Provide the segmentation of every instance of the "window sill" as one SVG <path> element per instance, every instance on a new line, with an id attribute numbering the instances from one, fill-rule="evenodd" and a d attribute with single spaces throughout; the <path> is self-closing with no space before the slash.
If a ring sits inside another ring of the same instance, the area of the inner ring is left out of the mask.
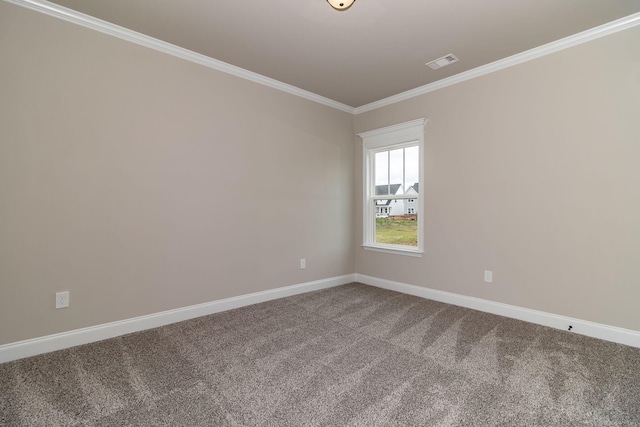
<path id="1" fill-rule="evenodd" d="M 362 245 L 362 248 L 369 251 L 374 251 L 408 256 L 417 257 L 421 257 L 424 255 L 424 251 L 408 247 L 406 249 L 395 246 L 386 246 L 378 245 L 374 246 L 368 245 Z"/>

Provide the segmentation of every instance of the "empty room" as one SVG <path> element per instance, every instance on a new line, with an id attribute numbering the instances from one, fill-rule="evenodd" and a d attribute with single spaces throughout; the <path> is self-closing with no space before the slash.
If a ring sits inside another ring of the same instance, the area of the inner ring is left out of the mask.
<path id="1" fill-rule="evenodd" d="M 446 0 L 155 1 L 151 0 L 1 0 L 0 5 L 0 426 L 640 426 L 640 3 L 636 0 Z"/>

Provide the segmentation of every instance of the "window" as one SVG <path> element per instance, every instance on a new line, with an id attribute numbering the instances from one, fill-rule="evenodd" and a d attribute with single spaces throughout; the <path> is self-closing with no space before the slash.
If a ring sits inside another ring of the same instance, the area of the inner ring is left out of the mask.
<path id="1" fill-rule="evenodd" d="M 419 190 L 423 187 L 423 166 L 424 126 L 427 119 L 420 119 L 359 134 L 363 141 L 364 197 L 363 216 L 363 245 L 365 249 L 420 256 L 423 252 L 423 197 Z"/>

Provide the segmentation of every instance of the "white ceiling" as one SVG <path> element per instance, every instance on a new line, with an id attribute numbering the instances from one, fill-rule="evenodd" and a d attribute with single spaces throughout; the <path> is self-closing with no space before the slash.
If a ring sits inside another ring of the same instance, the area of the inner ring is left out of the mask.
<path id="1" fill-rule="evenodd" d="M 358 0 L 348 11 L 334 11 L 325 0 L 246 0 L 238 1 L 202 0 L 52 0 L 55 3 L 319 95 L 352 107 L 359 107 L 431 83 L 639 12 L 640 0 Z M 432 70 L 423 64 L 450 53 L 456 54 L 460 61 L 442 69 Z"/>

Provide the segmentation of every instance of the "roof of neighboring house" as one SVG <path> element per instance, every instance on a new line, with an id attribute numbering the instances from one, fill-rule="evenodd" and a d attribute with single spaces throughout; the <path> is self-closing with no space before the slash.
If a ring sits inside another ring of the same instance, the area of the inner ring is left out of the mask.
<path id="1" fill-rule="evenodd" d="M 408 190 L 407 188 L 407 193 L 410 189 L 414 189 L 416 193 L 419 193 L 419 183 L 417 182 L 412 185 Z"/>
<path id="2" fill-rule="evenodd" d="M 379 196 L 380 195 L 395 195 L 400 187 L 401 187 L 401 184 L 393 184 L 389 185 L 377 185 L 375 188 L 375 195 Z M 391 192 L 389 194 L 389 190 L 390 188 Z"/>

